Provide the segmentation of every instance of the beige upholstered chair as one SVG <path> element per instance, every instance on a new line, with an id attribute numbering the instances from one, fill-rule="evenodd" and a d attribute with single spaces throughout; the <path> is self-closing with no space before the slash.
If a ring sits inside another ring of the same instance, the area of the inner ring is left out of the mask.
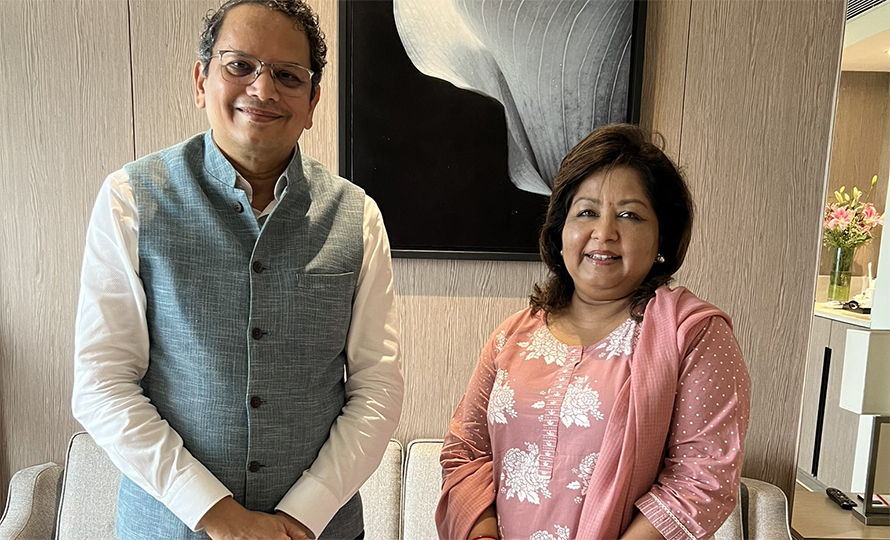
<path id="1" fill-rule="evenodd" d="M 50 463 L 26 468 L 12 478 L 6 510 L 0 522 L 0 540 L 115 540 L 114 525 L 117 491 L 121 475 L 87 433 L 78 433 L 70 441 L 65 467 Z M 441 471 L 438 461 L 442 440 L 416 440 L 408 445 L 403 466 L 402 447 L 396 440 L 390 442 L 380 466 L 362 488 L 366 540 L 438 540 L 433 517 L 441 486 Z M 751 479 L 743 479 L 739 505 L 715 536 L 714 540 L 790 540 L 787 506 L 784 494 L 774 485 Z"/>
<path id="2" fill-rule="evenodd" d="M 116 540 L 114 529 L 117 493 L 121 474 L 86 432 L 75 434 L 70 442 L 64 467 L 51 463 L 30 467 L 18 472 L 11 481 L 7 507 L 0 523 L 0 540 Z M 399 528 L 399 504 L 401 492 L 402 445 L 394 440 L 389 443 L 380 466 L 362 488 L 366 540 L 398 540 Z"/>
<path id="3" fill-rule="evenodd" d="M 434 521 L 434 514 L 441 483 L 441 470 L 438 461 L 442 440 L 418 440 L 410 443 L 407 448 L 402 504 L 402 539 L 407 540 L 438 540 Z M 788 524 L 787 501 L 782 491 L 772 484 L 752 479 L 743 478 L 739 505 L 715 535 L 713 540 L 792 540 Z"/>

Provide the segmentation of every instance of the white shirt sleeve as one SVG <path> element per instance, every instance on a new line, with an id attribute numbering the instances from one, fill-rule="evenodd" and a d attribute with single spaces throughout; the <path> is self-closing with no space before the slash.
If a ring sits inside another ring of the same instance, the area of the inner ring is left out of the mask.
<path id="1" fill-rule="evenodd" d="M 311 466 L 285 495 L 276 508 L 297 519 L 318 536 L 341 507 L 350 499 L 377 468 L 399 419 L 402 405 L 403 387 L 398 340 L 399 323 L 395 305 L 390 247 L 379 209 L 373 200 L 366 196 L 363 222 L 364 256 L 354 299 L 351 323 L 346 342 L 347 367 L 346 404 L 331 429 L 329 437 Z"/>
<path id="2" fill-rule="evenodd" d="M 118 171 L 107 178 L 100 191 L 93 210 L 87 233 L 77 314 L 74 360 L 73 414 L 124 475 L 161 502 L 194 531 L 202 516 L 217 502 L 231 493 L 211 472 L 184 448 L 182 439 L 159 414 L 157 410 L 143 394 L 140 382 L 149 365 L 149 341 L 146 317 L 146 297 L 138 271 L 138 219 L 134 196 L 125 171 Z"/>

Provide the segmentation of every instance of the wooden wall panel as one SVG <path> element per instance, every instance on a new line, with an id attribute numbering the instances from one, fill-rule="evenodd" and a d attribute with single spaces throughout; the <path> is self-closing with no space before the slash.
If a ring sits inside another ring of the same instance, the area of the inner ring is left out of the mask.
<path id="1" fill-rule="evenodd" d="M 879 181 L 870 198 L 881 214 L 885 211 L 890 163 L 890 72 L 842 72 L 838 93 L 834 132 L 832 141 L 829 180 L 827 194 L 833 200 L 833 192 L 844 185 L 848 194 L 854 185 L 865 190 L 873 175 L 878 175 Z M 853 275 L 866 275 L 868 261 L 873 261 L 876 270 L 879 256 L 880 238 L 883 227 L 878 227 L 875 240 L 866 246 L 855 251 Z M 829 274 L 831 265 L 831 250 L 824 248 L 820 266 L 820 274 Z"/>
<path id="2" fill-rule="evenodd" d="M 745 474 L 777 483 L 791 495 L 800 398 L 818 242 L 820 210 L 843 20 L 842 0 L 753 2 L 726 0 L 657 0 L 650 4 L 653 20 L 646 66 L 648 111 L 643 120 L 666 135 L 668 150 L 687 170 L 699 207 L 698 231 L 681 282 L 732 314 L 754 381 L 754 405 Z M 4 214 L 3 241 L 10 254 L 0 261 L 0 330 L 0 490 L 13 469 L 60 456 L 74 425 L 69 416 L 70 348 L 77 277 L 87 213 L 102 177 L 134 157 L 173 144 L 207 127 L 201 112 L 193 108 L 190 75 L 202 14 L 215 0 L 130 0 L 134 86 L 129 86 L 126 3 L 95 0 L 60 2 L 6 0 L 0 3 L 0 67 L 27 68 L 30 74 L 65 73 L 68 78 L 22 77 L 0 82 L 5 105 L 0 107 L 4 127 L 22 122 L 26 128 L 0 132 L 0 158 L 5 189 L 19 188 L 6 197 L 16 211 Z M 394 261 L 408 392 L 398 438 L 441 437 L 487 335 L 502 319 L 524 306 L 531 284 L 544 273 L 535 263 L 402 260 Z M 334 0 L 315 0 L 331 46 L 323 96 L 315 127 L 305 135 L 304 150 L 336 169 L 336 8 Z M 32 227 L 38 216 L 61 216 L 51 227 Z M 74 44 L 67 55 L 58 54 L 58 43 Z M 797 198 L 794 212 L 786 211 L 789 194 Z M 45 160 L 46 147 L 55 152 L 55 160 Z M 44 40 L 46 27 L 59 39 Z M 80 78 L 102 84 L 72 84 Z"/>
<path id="3" fill-rule="evenodd" d="M 142 156 L 178 143 L 209 128 L 205 112 L 194 105 L 193 65 L 197 60 L 198 41 L 203 28 L 202 16 L 220 5 L 220 0 L 129 0 L 132 17 L 131 31 L 133 62 L 133 85 L 136 141 L 136 155 Z M 322 82 L 322 96 L 314 116 L 315 126 L 301 136 L 301 149 L 333 170 L 337 171 L 337 71 L 336 67 L 337 35 L 336 29 L 337 11 L 336 0 L 310 0 L 310 4 L 316 9 L 329 46 L 328 63 Z"/>
<path id="4" fill-rule="evenodd" d="M 665 139 L 665 151 L 674 160 L 679 160 L 683 113 L 683 103 L 686 80 L 687 49 L 691 0 L 648 1 L 646 28 L 646 36 L 640 125 L 646 129 L 660 133 Z"/>
<path id="5" fill-rule="evenodd" d="M 403 362 L 406 386 L 404 408 L 396 436 L 403 444 L 415 438 L 443 438 L 452 415 L 466 387 L 482 347 L 494 329 L 510 315 L 527 306 L 533 284 L 546 276 L 545 268 L 542 263 L 443 260 L 396 259 L 394 263 L 395 282 L 401 326 Z"/>
<path id="6" fill-rule="evenodd" d="M 24 467 L 52 460 L 62 461 L 68 438 L 78 428 L 70 413 L 71 371 L 75 309 L 86 223 L 98 188 L 107 174 L 133 158 L 126 4 L 101 0 L 81 0 L 77 2 L 49 2 L 33 0 L 4 0 L 0 5 L 0 73 L 0 133 L 0 177 L 5 209 L 0 215 L 0 243 L 4 249 L 0 262 L 0 506 L 5 505 L 7 485 L 12 473 Z"/>
<path id="7" fill-rule="evenodd" d="M 141 157 L 178 143 L 197 133 L 205 132 L 209 127 L 204 111 L 194 105 L 193 67 L 198 57 L 198 43 L 203 27 L 202 16 L 220 5 L 220 0 L 129 0 L 131 16 L 130 33 L 132 52 L 134 119 L 137 157 Z"/>
<path id="8" fill-rule="evenodd" d="M 733 320 L 753 381 L 751 427 L 748 435 L 744 475 L 773 482 L 793 497 L 798 424 L 814 289 L 823 192 L 844 21 L 842 0 L 751 2 L 727 0 L 694 0 L 691 17 L 680 161 L 686 171 L 698 206 L 697 223 L 688 259 L 679 280 L 706 299 L 727 310 Z"/>

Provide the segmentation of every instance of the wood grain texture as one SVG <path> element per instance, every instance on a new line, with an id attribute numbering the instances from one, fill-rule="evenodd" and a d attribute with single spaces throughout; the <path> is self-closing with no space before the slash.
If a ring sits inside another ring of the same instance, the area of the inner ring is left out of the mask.
<path id="1" fill-rule="evenodd" d="M 0 213 L 0 242 L 4 250 L 0 262 L 0 505 L 5 505 L 8 482 L 13 472 L 33 464 L 62 460 L 68 438 L 78 427 L 70 414 L 71 372 L 75 311 L 85 230 L 96 192 L 106 175 L 133 157 L 126 3 L 99 0 L 81 0 L 77 2 L 49 2 L 34 0 L 6 0 L 0 3 L 0 72 L 13 75 L 0 78 L 0 178 L 6 211 Z"/>
<path id="2" fill-rule="evenodd" d="M 811 473 L 820 392 L 825 348 L 830 346 L 830 342 L 832 321 L 821 317 L 813 317 L 810 333 L 804 379 L 804 385 L 801 404 L 801 416 L 799 434 L 798 468 Z"/>
<path id="3" fill-rule="evenodd" d="M 642 96 L 641 101 L 641 127 L 661 134 L 665 140 L 665 152 L 674 160 L 679 160 L 683 113 L 690 11 L 692 0 L 649 0 L 647 11 L 646 34 Z"/>
<path id="4" fill-rule="evenodd" d="M 752 378 L 752 408 L 743 475 L 776 483 L 791 500 L 793 496 L 799 415 L 814 290 L 823 191 L 843 27 L 843 0 L 750 2 L 727 0 L 692 0 L 680 163 L 685 168 L 699 212 L 689 255 L 679 280 L 705 299 L 730 313 Z M 793 194 L 795 211 L 788 212 L 789 195 Z"/>
<path id="5" fill-rule="evenodd" d="M 699 208 L 698 232 L 680 281 L 732 314 L 754 382 L 754 406 L 744 474 L 779 484 L 791 497 L 799 411 L 812 303 L 822 197 L 843 18 L 842 0 L 750 2 L 727 0 L 653 1 L 653 17 L 667 22 L 649 27 L 665 47 L 646 60 L 651 110 L 642 115 L 666 136 L 669 154 L 675 150 L 690 179 Z M 0 133 L 0 157 L 6 189 L 23 186 L 8 196 L 16 211 L 4 214 L 3 243 L 13 255 L 0 260 L 0 356 L 0 491 L 12 471 L 33 463 L 60 458 L 74 425 L 69 412 L 71 339 L 77 276 L 88 210 L 104 175 L 139 155 L 171 145 L 207 127 L 193 104 L 190 76 L 201 16 L 209 3 L 203 0 L 132 0 L 133 87 L 128 69 L 127 3 L 97 0 L 53 2 L 6 0 L 0 3 L 0 65 L 34 73 L 65 73 L 62 78 L 22 77 L 0 83 L 5 105 L 0 106 L 4 126 L 23 124 L 24 128 Z M 536 263 L 402 260 L 394 261 L 407 389 L 405 410 L 396 436 L 404 442 L 417 437 L 441 437 L 490 331 L 509 314 L 525 306 L 531 284 L 544 273 Z M 336 170 L 336 25 L 334 0 L 316 0 L 330 46 L 322 106 L 303 142 L 304 150 Z M 798 212 L 787 212 L 783 197 L 766 197 L 769 189 L 798 196 Z M 45 215 L 60 216 L 49 227 L 31 225 Z M 58 43 L 74 44 L 69 55 L 58 55 Z M 55 160 L 45 160 L 46 147 L 56 153 Z M 47 27 L 57 39 L 45 41 Z"/>
<path id="6" fill-rule="evenodd" d="M 416 438 L 443 438 L 449 421 L 464 392 L 481 350 L 493 330 L 510 315 L 527 306 L 533 284 L 546 276 L 545 268 L 542 263 L 442 260 L 395 259 L 394 263 L 395 283 L 401 327 L 401 340 L 405 387 L 404 409 L 395 437 L 404 444 Z"/>
<path id="7" fill-rule="evenodd" d="M 133 110 L 136 145 L 135 154 L 140 157 L 176 144 L 195 134 L 206 131 L 209 127 L 204 111 L 196 107 L 194 100 L 193 68 L 198 58 L 198 43 L 203 27 L 202 17 L 210 10 L 219 7 L 221 0 L 129 0 L 131 23 L 129 28 L 132 52 L 133 98 L 134 106 Z"/>
<path id="8" fill-rule="evenodd" d="M 846 186 L 846 193 L 852 192 L 852 186 L 866 190 L 873 175 L 877 175 L 879 180 L 869 200 L 874 203 L 879 213 L 884 213 L 886 204 L 888 179 L 890 175 L 890 72 L 842 72 L 838 94 L 833 137 L 831 149 L 830 172 L 827 193 L 829 200 L 834 200 L 833 193 L 842 186 Z M 854 258 L 853 275 L 866 275 L 868 261 L 874 262 L 875 272 L 878 263 L 881 235 L 884 227 L 878 227 L 873 242 L 856 250 Z M 830 274 L 831 260 L 831 250 L 825 247 L 821 257 L 820 274 Z M 850 292 L 856 295 L 858 290 Z"/>
<path id="9" fill-rule="evenodd" d="M 830 335 L 830 347 L 832 351 L 826 400 L 819 468 L 816 478 L 825 485 L 836 487 L 848 493 L 851 487 L 853 468 L 853 462 L 858 434 L 859 415 L 840 408 L 839 403 L 844 360 L 844 354 L 847 330 L 852 329 L 860 330 L 863 328 L 832 320 Z"/>
<path id="10" fill-rule="evenodd" d="M 133 59 L 133 86 L 136 144 L 136 155 L 142 156 L 178 143 L 193 135 L 207 130 L 209 126 L 205 112 L 194 105 L 193 68 L 198 56 L 198 43 L 203 27 L 202 17 L 210 10 L 220 6 L 220 0 L 129 0 L 132 22 L 130 27 Z M 338 158 L 336 142 L 337 132 L 337 105 L 336 32 L 337 10 L 336 0 L 310 0 L 309 4 L 316 9 L 329 46 L 328 65 L 324 72 L 321 100 L 315 112 L 313 128 L 302 135 L 300 143 L 303 151 L 336 171 Z"/>

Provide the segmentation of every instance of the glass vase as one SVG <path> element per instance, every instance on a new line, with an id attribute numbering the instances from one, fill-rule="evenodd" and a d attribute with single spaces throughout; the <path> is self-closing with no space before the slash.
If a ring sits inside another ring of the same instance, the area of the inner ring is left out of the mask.
<path id="1" fill-rule="evenodd" d="M 855 248 L 845 247 L 832 247 L 832 264 L 829 278 L 828 297 L 828 301 L 836 301 L 844 303 L 849 300 L 851 276 L 851 270 Z"/>

